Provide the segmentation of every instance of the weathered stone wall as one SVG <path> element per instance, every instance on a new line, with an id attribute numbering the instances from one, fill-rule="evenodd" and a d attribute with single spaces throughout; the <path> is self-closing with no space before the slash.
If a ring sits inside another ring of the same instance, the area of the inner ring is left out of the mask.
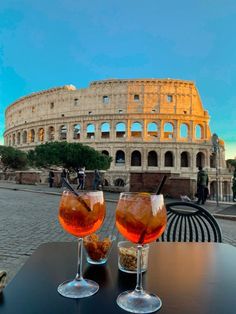
<path id="1" fill-rule="evenodd" d="M 187 178 L 175 177 L 171 177 L 171 173 L 131 173 L 130 180 L 130 190 L 138 192 L 145 191 L 155 193 L 164 175 L 166 175 L 167 179 L 165 183 L 161 192 L 165 196 L 176 198 L 180 198 L 181 195 L 186 195 L 193 199 L 194 194 L 196 191 L 196 180 L 191 179 Z"/>

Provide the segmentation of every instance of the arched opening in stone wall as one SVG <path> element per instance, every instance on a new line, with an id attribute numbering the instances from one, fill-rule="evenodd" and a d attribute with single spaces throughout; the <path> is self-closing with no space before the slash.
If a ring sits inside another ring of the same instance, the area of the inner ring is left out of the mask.
<path id="1" fill-rule="evenodd" d="M 200 153 L 197 153 L 196 158 L 196 167 L 204 167 L 205 165 L 205 156 L 202 152 L 198 152 Z"/>
<path id="2" fill-rule="evenodd" d="M 154 122 L 150 122 L 152 123 L 148 123 L 147 128 L 147 134 L 148 136 L 154 138 L 152 137 L 156 138 L 158 135 L 158 128 L 156 123 Z"/>
<path id="3" fill-rule="evenodd" d="M 114 185 L 120 187 L 124 187 L 125 183 L 123 179 L 119 178 L 117 178 L 114 183 Z"/>
<path id="4" fill-rule="evenodd" d="M 110 124 L 107 122 L 105 122 L 101 124 L 101 138 L 109 138 L 110 136 Z"/>
<path id="5" fill-rule="evenodd" d="M 141 123 L 139 122 L 134 122 L 133 124 L 132 122 L 131 129 L 131 136 L 137 138 L 143 137 L 142 136 L 142 130 L 143 128 Z"/>
<path id="6" fill-rule="evenodd" d="M 107 179 L 104 179 L 103 182 L 104 187 L 105 186 L 109 186 L 109 183 Z"/>
<path id="7" fill-rule="evenodd" d="M 167 139 L 173 139 L 174 135 L 173 130 L 173 124 L 169 122 L 166 122 L 164 125 L 164 138 Z"/>
<path id="8" fill-rule="evenodd" d="M 180 138 L 188 139 L 186 138 L 188 138 L 189 128 L 187 124 L 186 123 L 182 123 L 180 127 Z"/>
<path id="9" fill-rule="evenodd" d="M 150 151 L 148 154 L 148 166 L 151 167 L 156 167 L 158 166 L 158 162 L 157 153 L 154 151 Z"/>
<path id="10" fill-rule="evenodd" d="M 16 143 L 16 136 L 14 132 L 12 139 L 12 145 L 14 146 Z"/>
<path id="11" fill-rule="evenodd" d="M 119 165 L 120 163 L 121 165 L 125 164 L 125 155 L 124 151 L 120 150 L 119 149 L 116 153 L 115 159 L 115 163 Z"/>
<path id="12" fill-rule="evenodd" d="M 165 153 L 164 162 L 165 167 L 173 167 L 173 153 L 170 151 L 168 151 Z"/>
<path id="13" fill-rule="evenodd" d="M 25 143 L 23 144 L 27 143 L 27 131 L 25 131 L 27 130 L 23 131 L 22 138 L 22 143 Z"/>
<path id="14" fill-rule="evenodd" d="M 195 131 L 195 138 L 198 139 L 203 139 L 203 128 L 199 123 L 197 126 L 196 124 Z"/>
<path id="15" fill-rule="evenodd" d="M 20 138 L 21 140 L 21 135 L 19 131 L 17 134 L 17 144 L 20 144 L 21 142 L 21 141 Z"/>
<path id="16" fill-rule="evenodd" d="M 60 137 L 59 135 L 60 140 L 66 140 L 67 138 L 67 126 L 66 125 L 62 125 L 60 128 L 59 133 L 60 131 Z"/>
<path id="17" fill-rule="evenodd" d="M 38 131 L 38 141 L 43 142 L 44 140 L 44 129 L 42 128 L 41 127 Z"/>
<path id="18" fill-rule="evenodd" d="M 8 138 L 8 145 L 11 146 L 11 134 Z"/>
<path id="19" fill-rule="evenodd" d="M 102 153 L 103 154 L 107 156 L 109 156 L 109 152 L 107 150 L 103 150 Z"/>
<path id="20" fill-rule="evenodd" d="M 189 167 L 189 156 L 188 152 L 185 151 L 181 153 L 181 167 Z"/>
<path id="21" fill-rule="evenodd" d="M 73 127 L 73 139 L 79 140 L 80 139 L 80 135 L 81 129 L 80 124 L 75 124 Z"/>
<path id="22" fill-rule="evenodd" d="M 49 141 L 53 141 L 55 138 L 55 128 L 52 126 L 51 125 L 48 129 L 48 139 Z"/>
<path id="23" fill-rule="evenodd" d="M 95 128 L 94 124 L 88 124 L 87 127 L 87 131 L 86 129 L 87 133 L 87 139 L 94 139 L 95 137 Z"/>
<path id="24" fill-rule="evenodd" d="M 210 194 L 211 198 L 214 198 L 216 195 L 216 181 L 212 181 L 210 184 Z"/>
<path id="25" fill-rule="evenodd" d="M 31 129 L 29 132 L 29 141 L 30 143 L 34 143 L 35 139 L 35 133 L 34 129 Z"/>
<path id="26" fill-rule="evenodd" d="M 214 153 L 213 152 L 210 156 L 210 168 L 216 168 L 216 154 Z"/>
<path id="27" fill-rule="evenodd" d="M 116 124 L 116 138 L 121 138 L 125 137 L 126 131 L 126 127 L 125 123 L 121 122 L 120 122 Z"/>
<path id="28" fill-rule="evenodd" d="M 141 166 L 141 153 L 138 151 L 136 150 L 132 152 L 131 157 L 131 166 Z"/>

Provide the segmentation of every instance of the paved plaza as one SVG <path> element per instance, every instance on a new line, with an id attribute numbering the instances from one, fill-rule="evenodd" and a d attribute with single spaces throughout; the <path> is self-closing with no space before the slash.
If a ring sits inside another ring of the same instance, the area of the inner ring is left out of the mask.
<path id="1" fill-rule="evenodd" d="M 8 273 L 8 282 L 15 276 L 21 267 L 39 245 L 46 242 L 59 241 L 75 241 L 75 238 L 66 233 L 60 226 L 57 217 L 59 201 L 60 199 L 61 189 L 54 188 L 50 189 L 46 186 L 30 186 L 13 184 L 4 182 L 0 182 L 0 220 L 1 224 L 0 233 L 0 269 L 5 269 Z M 107 235 L 114 233 L 120 238 L 114 225 L 114 214 L 118 194 L 114 193 L 105 193 L 107 205 L 107 213 L 105 222 L 102 228 L 102 232 Z M 223 231 L 223 242 L 236 246 L 236 221 L 231 219 L 234 212 L 230 211 L 230 216 L 225 215 L 221 216 L 228 219 L 217 219 Z M 231 205 L 221 205 L 217 209 L 214 203 L 209 203 L 206 207 L 213 213 L 219 212 L 224 213 L 225 208 Z"/>

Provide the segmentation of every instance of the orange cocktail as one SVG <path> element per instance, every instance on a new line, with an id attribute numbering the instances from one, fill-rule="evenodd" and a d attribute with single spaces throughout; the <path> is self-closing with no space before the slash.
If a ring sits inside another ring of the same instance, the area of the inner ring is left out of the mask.
<path id="1" fill-rule="evenodd" d="M 105 215 L 105 204 L 104 200 L 100 198 L 101 193 L 92 192 L 93 197 L 88 193 L 84 193 L 79 196 L 74 195 L 71 192 L 65 191 L 62 196 L 59 208 L 59 221 L 63 228 L 69 233 L 75 236 L 79 237 L 83 237 L 92 233 L 99 229 L 103 222 Z"/>
<path id="2" fill-rule="evenodd" d="M 69 233 L 77 237 L 78 237 L 78 250 L 77 273 L 74 279 L 65 281 L 58 286 L 57 290 L 62 296 L 70 298 L 81 298 L 88 297 L 96 293 L 100 286 L 95 282 L 89 279 L 84 279 L 82 273 L 83 237 L 89 235 L 98 230 L 101 226 L 105 217 L 105 205 L 104 196 L 102 191 L 88 191 L 79 193 L 75 192 L 64 191 L 61 198 L 58 215 L 59 221 L 63 228 Z M 67 188 L 74 189 L 65 180 Z"/>
<path id="3" fill-rule="evenodd" d="M 123 309 L 129 312 L 138 313 L 151 313 L 156 311 L 162 307 L 162 300 L 157 296 L 144 290 L 142 286 L 142 250 L 144 244 L 154 241 L 161 236 L 165 229 L 167 221 L 166 208 L 165 210 L 163 195 L 158 195 L 146 193 L 139 193 L 125 192 L 120 194 L 120 196 L 116 210 L 116 225 L 120 233 L 128 240 L 137 244 L 137 248 L 136 252 L 137 256 L 137 281 L 135 290 L 126 291 L 120 294 L 117 298 L 117 304 Z"/>
<path id="4" fill-rule="evenodd" d="M 118 203 L 116 210 L 116 225 L 120 233 L 127 239 L 132 242 L 142 244 L 149 243 L 156 240 L 163 232 L 166 226 L 166 212 L 163 201 L 158 203 L 158 195 L 151 195 L 147 193 L 135 193 L 131 195 L 123 198 L 121 197 Z"/>

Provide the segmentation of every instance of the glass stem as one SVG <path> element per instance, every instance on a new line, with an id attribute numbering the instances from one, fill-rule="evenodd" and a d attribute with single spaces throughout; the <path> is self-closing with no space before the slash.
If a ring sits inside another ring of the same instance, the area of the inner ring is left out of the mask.
<path id="1" fill-rule="evenodd" d="M 77 271 L 76 278 L 74 279 L 79 280 L 83 280 L 82 270 L 82 266 L 83 252 L 83 238 L 78 238 L 78 254 Z"/>
<path id="2" fill-rule="evenodd" d="M 140 294 L 143 293 L 142 280 L 142 273 L 141 269 L 142 265 L 142 246 L 143 245 L 139 244 L 137 246 L 137 281 L 135 289 L 135 293 L 136 292 Z"/>

